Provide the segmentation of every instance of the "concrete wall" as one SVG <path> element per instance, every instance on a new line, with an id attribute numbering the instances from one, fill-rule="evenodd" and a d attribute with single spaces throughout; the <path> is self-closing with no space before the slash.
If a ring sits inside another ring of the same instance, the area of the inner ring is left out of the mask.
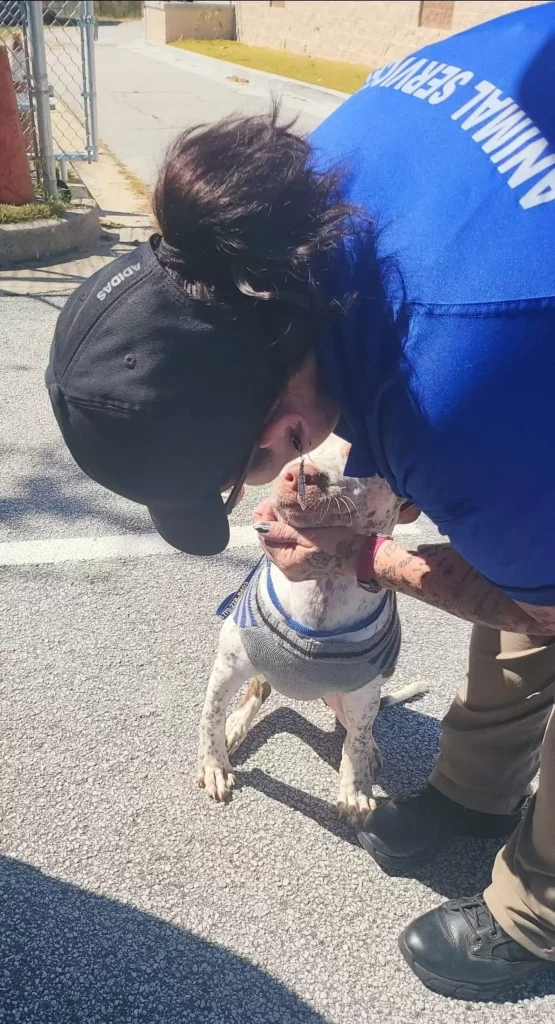
<path id="1" fill-rule="evenodd" d="M 505 13 L 536 4 L 501 0 L 459 0 L 453 3 L 443 2 L 422 3 L 418 0 L 359 0 L 283 0 L 271 3 L 266 0 L 235 0 L 237 38 L 242 42 L 326 58 L 362 64 L 373 67 L 401 58 L 409 52 L 442 39 L 448 35 Z"/>
<path id="2" fill-rule="evenodd" d="M 169 3 L 151 2 L 147 1 L 144 7 L 145 37 L 148 42 L 164 44 L 183 38 L 204 39 L 235 38 L 235 11 L 234 4 L 206 2 L 179 2 Z"/>

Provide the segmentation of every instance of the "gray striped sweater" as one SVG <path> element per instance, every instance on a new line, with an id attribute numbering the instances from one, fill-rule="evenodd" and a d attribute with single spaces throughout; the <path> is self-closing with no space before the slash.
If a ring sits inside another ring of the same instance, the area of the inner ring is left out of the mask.
<path id="1" fill-rule="evenodd" d="M 264 557 L 247 577 L 237 592 L 229 596 L 218 608 L 218 615 L 224 618 L 231 614 L 241 633 L 242 642 L 255 671 L 263 675 L 277 691 L 288 697 L 311 700 L 330 692 L 350 692 L 362 687 L 384 673 L 390 674 L 394 668 L 399 654 L 401 633 L 395 595 L 385 590 L 375 610 L 361 623 L 334 631 L 313 630 L 287 616 L 277 597 L 271 579 L 270 564 Z M 379 621 L 379 630 L 368 636 L 370 626 Z"/>

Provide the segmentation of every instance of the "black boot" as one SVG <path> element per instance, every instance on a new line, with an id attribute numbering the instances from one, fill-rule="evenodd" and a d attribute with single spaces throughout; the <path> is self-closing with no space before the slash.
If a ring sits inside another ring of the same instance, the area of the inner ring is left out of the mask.
<path id="1" fill-rule="evenodd" d="M 399 945 L 404 958 L 426 987 L 439 994 L 471 1001 L 490 1000 L 508 993 L 514 986 L 540 971 L 555 971 L 555 962 L 542 959 L 527 950 L 511 938 L 495 920 L 481 894 L 472 898 L 453 900 L 417 919 L 400 936 Z"/>
<path id="2" fill-rule="evenodd" d="M 509 815 L 488 814 L 468 809 L 446 797 L 429 784 L 422 791 L 409 796 L 387 799 L 368 815 L 358 836 L 360 843 L 382 868 L 400 873 L 431 860 L 452 836 L 466 836 L 502 838 L 513 832 L 520 820 L 521 812 Z"/>

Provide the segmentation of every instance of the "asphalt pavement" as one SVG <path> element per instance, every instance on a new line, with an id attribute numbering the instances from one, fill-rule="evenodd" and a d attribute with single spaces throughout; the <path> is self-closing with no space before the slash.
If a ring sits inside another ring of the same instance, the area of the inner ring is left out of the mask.
<path id="1" fill-rule="evenodd" d="M 151 184 L 168 145 L 180 130 L 237 113 L 258 114 L 266 112 L 274 99 L 279 101 L 284 119 L 296 119 L 300 131 L 310 131 L 341 102 L 341 97 L 323 89 L 313 89 L 303 84 L 268 76 L 213 60 L 169 46 L 153 45 L 143 41 L 141 23 L 131 22 L 116 26 L 100 24 L 96 55 L 98 111 L 101 138 L 133 172 Z"/>
<path id="2" fill-rule="evenodd" d="M 341 742 L 332 713 L 320 704 L 298 705 L 273 695 L 238 757 L 239 788 L 228 806 L 214 806 L 194 784 L 198 720 L 220 626 L 213 611 L 258 557 L 249 516 L 260 493 L 251 493 L 233 516 L 233 546 L 223 555 L 208 561 L 174 553 L 156 540 L 144 510 L 97 487 L 80 473 L 63 447 L 44 391 L 43 372 L 61 299 L 38 295 L 0 299 L 0 612 L 1 617 L 0 734 L 0 1021 L 4 1024 L 278 1024 L 360 1024 L 367 1021 L 432 1024 L 471 1020 L 484 1024 L 548 1024 L 555 1016 L 555 985 L 551 979 L 524 986 L 507 1002 L 476 1005 L 446 1000 L 423 989 L 397 951 L 397 935 L 411 919 L 451 897 L 479 892 L 488 881 L 496 843 L 465 840 L 451 845 L 438 862 L 420 870 L 415 878 L 394 878 L 384 874 L 360 848 L 351 829 L 337 819 L 334 807 Z M 404 637 L 400 664 L 391 688 L 418 677 L 427 680 L 430 692 L 416 704 L 383 710 L 375 728 L 384 763 L 380 776 L 382 793 L 409 791 L 424 782 L 437 752 L 439 724 L 464 673 L 468 626 L 409 600 L 400 600 Z M 424 520 L 399 534 L 409 547 L 435 538 L 435 529 Z"/>

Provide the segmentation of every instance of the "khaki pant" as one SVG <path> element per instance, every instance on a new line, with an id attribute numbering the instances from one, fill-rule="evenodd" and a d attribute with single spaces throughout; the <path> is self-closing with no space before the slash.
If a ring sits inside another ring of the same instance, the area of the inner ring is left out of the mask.
<path id="1" fill-rule="evenodd" d="M 534 954 L 555 962 L 555 714 L 553 710 L 555 690 L 555 638 L 525 637 L 474 626 L 471 639 L 467 680 L 443 721 L 441 751 L 430 781 L 445 795 L 470 809 L 502 815 L 516 811 L 530 792 L 530 784 L 540 766 L 539 787 L 514 835 L 496 857 L 491 884 L 484 894 L 492 914 L 510 936 Z"/>

